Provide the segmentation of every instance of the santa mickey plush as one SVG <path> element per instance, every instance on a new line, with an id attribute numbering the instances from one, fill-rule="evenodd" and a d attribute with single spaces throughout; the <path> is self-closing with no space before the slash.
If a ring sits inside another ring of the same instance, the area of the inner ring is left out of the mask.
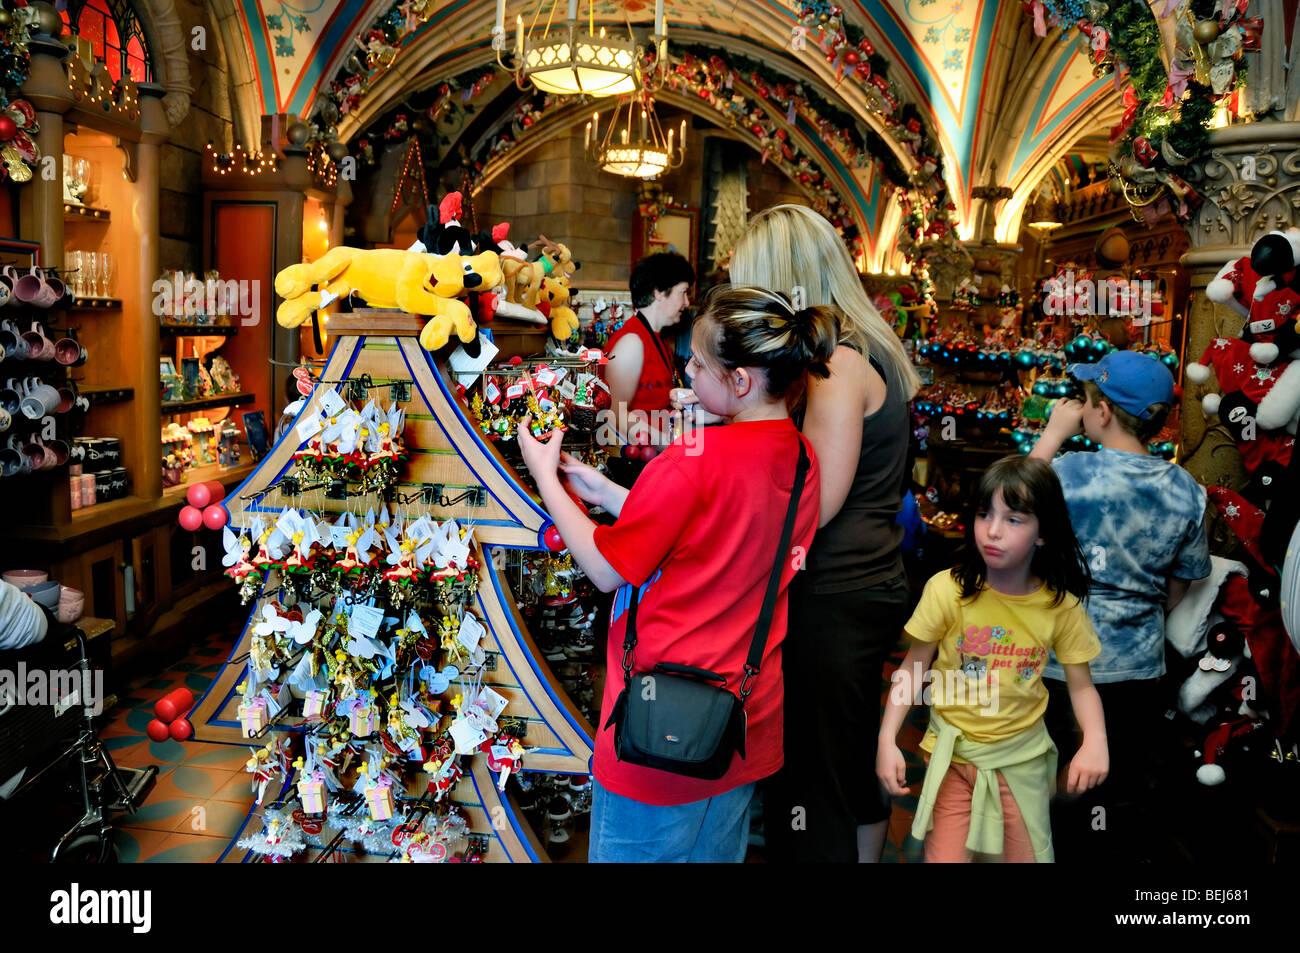
<path id="1" fill-rule="evenodd" d="M 1226 265 L 1206 288 L 1206 297 L 1232 308 L 1247 318 L 1241 338 L 1215 338 L 1198 361 L 1187 366 L 1186 377 L 1192 383 L 1204 383 L 1213 369 L 1221 392 L 1205 394 L 1201 403 L 1207 414 L 1219 416 L 1240 448 L 1248 473 L 1269 461 L 1287 464 L 1300 418 L 1300 341 L 1295 322 L 1300 307 L 1300 229 L 1273 232 L 1257 241 L 1250 254 Z"/>

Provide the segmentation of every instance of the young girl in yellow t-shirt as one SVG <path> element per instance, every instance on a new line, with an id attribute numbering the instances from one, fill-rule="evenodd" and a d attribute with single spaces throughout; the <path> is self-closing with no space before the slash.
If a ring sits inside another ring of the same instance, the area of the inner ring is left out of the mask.
<path id="1" fill-rule="evenodd" d="M 1084 733 L 1083 742 L 1068 771 L 1069 792 L 1084 792 L 1103 781 L 1109 768 L 1102 707 L 1087 664 L 1101 649 L 1081 600 L 1087 593 L 1089 578 L 1057 477 L 1047 463 L 1019 456 L 998 460 L 982 476 L 973 520 L 957 566 L 930 579 L 905 631 L 914 641 L 896 675 L 883 718 L 877 757 L 877 775 L 892 796 L 906 793 L 905 766 L 896 735 L 918 693 L 931 707 L 930 726 L 921 744 L 929 763 L 913 826 L 913 836 L 924 838 L 927 863 L 972 861 L 974 854 L 999 856 L 1009 862 L 1053 860 L 1048 804 L 1056 784 L 1056 752 L 1043 723 L 1048 698 L 1040 676 L 1050 651 L 1062 662 L 1074 711 Z"/>

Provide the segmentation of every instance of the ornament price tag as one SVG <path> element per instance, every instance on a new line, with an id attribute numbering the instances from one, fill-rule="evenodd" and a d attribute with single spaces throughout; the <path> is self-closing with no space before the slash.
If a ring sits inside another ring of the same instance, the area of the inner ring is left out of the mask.
<path id="1" fill-rule="evenodd" d="M 345 409 L 347 405 L 337 392 L 331 389 L 326 389 L 323 394 L 321 402 L 321 406 L 326 416 L 331 417 L 336 416 Z"/>
<path id="2" fill-rule="evenodd" d="M 349 623 L 349 634 L 368 638 L 374 637 L 378 632 L 384 617 L 383 611 L 373 606 L 358 605 L 353 607 Z"/>
<path id="3" fill-rule="evenodd" d="M 449 733 L 455 745 L 455 750 L 458 755 L 472 754 L 488 737 L 487 733 L 471 724 L 467 719 L 459 717 L 452 722 Z"/>
<path id="4" fill-rule="evenodd" d="M 295 435 L 300 442 L 306 442 L 323 430 L 324 424 L 318 414 L 313 414 L 311 417 L 299 423 L 295 429 Z"/>
<path id="5" fill-rule="evenodd" d="M 478 647 L 481 640 L 486 630 L 472 614 L 466 614 L 461 622 L 457 638 L 460 643 L 468 650 L 472 650 Z"/>

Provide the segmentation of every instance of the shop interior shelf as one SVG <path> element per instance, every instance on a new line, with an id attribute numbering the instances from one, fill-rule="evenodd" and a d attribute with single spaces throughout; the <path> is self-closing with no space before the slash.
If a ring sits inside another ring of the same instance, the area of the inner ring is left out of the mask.
<path id="1" fill-rule="evenodd" d="M 164 337 L 203 336 L 232 336 L 237 334 L 239 330 L 238 325 L 202 325 L 160 324 L 160 335 Z"/>
<path id="2" fill-rule="evenodd" d="M 248 459 L 247 446 L 242 448 L 245 461 L 233 467 L 222 467 L 217 464 L 200 465 L 186 470 L 183 482 L 174 486 L 163 488 L 163 498 L 166 502 L 184 499 L 191 485 L 210 480 L 218 480 L 228 486 L 242 482 L 256 467 L 256 463 Z"/>
<path id="3" fill-rule="evenodd" d="M 229 407 L 246 405 L 252 403 L 256 400 L 255 394 L 243 392 L 221 394 L 185 401 L 164 402 L 161 409 L 166 413 L 186 413 L 220 407 Z"/>
<path id="4" fill-rule="evenodd" d="M 81 394 L 87 398 L 92 406 L 130 401 L 133 397 L 133 388 L 116 386 L 88 386 L 79 388 Z"/>
<path id="5" fill-rule="evenodd" d="M 122 307 L 121 299 L 97 297 L 77 297 L 69 310 L 88 311 L 98 311 L 118 309 Z"/>
<path id="6" fill-rule="evenodd" d="M 88 221 L 107 222 L 111 220 L 111 214 L 109 210 L 90 207 L 73 203 L 65 202 L 63 206 L 64 222 L 71 222 Z"/>

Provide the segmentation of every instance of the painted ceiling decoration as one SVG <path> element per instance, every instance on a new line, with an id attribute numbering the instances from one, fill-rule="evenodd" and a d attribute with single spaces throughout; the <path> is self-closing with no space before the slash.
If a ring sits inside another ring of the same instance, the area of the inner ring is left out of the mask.
<path id="1" fill-rule="evenodd" d="M 1079 48 L 1087 50 L 1098 76 L 1111 76 L 1124 108 L 1120 122 L 1111 131 L 1110 140 L 1114 147 L 1109 175 L 1131 205 L 1135 218 L 1149 225 L 1170 212 L 1186 224 L 1203 199 L 1186 177 L 1191 158 L 1205 153 L 1215 110 L 1241 116 L 1250 109 L 1244 98 L 1250 54 L 1261 52 L 1262 17 L 1247 16 L 1248 0 L 1116 0 L 1035 0 L 1026 5 L 1039 35 L 1045 35 L 1049 25 L 1065 32 L 1072 25 L 1079 26 Z M 1288 24 L 1274 23 L 1269 28 L 1283 32 Z"/>
<path id="2" fill-rule="evenodd" d="M 1091 55 L 1055 35 L 1034 41 L 1032 22 L 1019 5 L 983 0 L 840 0 L 667 0 L 670 48 L 676 61 L 690 45 L 724 58 L 753 90 L 797 89 L 793 134 L 824 142 L 804 151 L 820 180 L 845 183 L 837 192 L 871 245 L 887 219 L 923 218 L 911 244 L 921 247 L 961 222 L 962 238 L 973 230 L 964 220 L 980 207 L 970 190 L 988 183 L 993 152 L 1000 182 L 1026 194 L 1070 146 L 1059 139 L 1094 131 L 1083 127 L 1115 96 L 1106 76 L 1094 75 Z M 314 125 L 318 140 L 376 144 L 395 111 L 420 91 L 447 83 L 452 103 L 468 104 L 481 71 L 495 66 L 489 40 L 495 6 L 488 0 L 367 0 L 342 4 L 331 0 L 230 0 L 237 4 L 264 111 L 300 114 Z M 596 0 L 594 18 L 602 23 L 649 29 L 654 0 Z M 990 131 L 998 110 L 1017 112 L 1004 138 L 994 143 Z M 1030 82 L 1016 79 L 1026 60 L 1026 37 L 1040 46 Z M 535 12 L 537 0 L 507 0 L 507 19 Z M 904 209 L 887 214 L 891 190 L 906 189 Z M 740 57 L 756 60 L 772 74 L 751 78 Z M 764 113 L 789 114 L 788 99 L 762 103 Z"/>

